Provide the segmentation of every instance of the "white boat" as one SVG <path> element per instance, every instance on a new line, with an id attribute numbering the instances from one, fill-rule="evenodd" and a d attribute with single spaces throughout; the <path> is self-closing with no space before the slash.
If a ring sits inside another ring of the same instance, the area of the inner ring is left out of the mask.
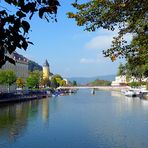
<path id="1" fill-rule="evenodd" d="M 148 94 L 148 91 L 144 89 L 135 88 L 131 88 L 127 90 L 127 89 L 120 90 L 122 91 L 120 92 L 126 96 L 133 97 L 140 97 L 140 98 L 144 96 L 146 94 Z"/>
<path id="2" fill-rule="evenodd" d="M 136 97 L 137 95 L 137 93 L 133 90 L 131 89 L 126 91 L 125 90 L 124 95 L 127 96 L 132 97 Z"/>
<path id="3" fill-rule="evenodd" d="M 129 90 L 125 89 L 121 89 L 121 93 L 125 95 L 125 93 Z"/>

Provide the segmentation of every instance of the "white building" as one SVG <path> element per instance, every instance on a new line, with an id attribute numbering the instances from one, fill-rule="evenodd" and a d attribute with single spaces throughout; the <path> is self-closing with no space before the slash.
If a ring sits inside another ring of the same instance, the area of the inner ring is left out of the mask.
<path id="1" fill-rule="evenodd" d="M 112 81 L 111 86 L 120 86 L 124 84 L 125 85 L 129 83 L 135 81 L 133 82 L 137 82 L 140 80 L 138 80 L 134 77 L 130 78 L 130 80 L 128 80 L 128 83 L 125 75 L 121 75 L 123 76 L 117 76 L 115 77 L 115 81 Z M 143 78 L 142 81 L 146 82 L 147 80 L 147 78 Z"/>
<path id="2" fill-rule="evenodd" d="M 115 81 L 112 81 L 111 86 L 120 86 L 122 82 L 123 85 L 123 83 L 126 84 L 127 84 L 126 77 L 127 76 L 116 76 L 115 79 Z"/>

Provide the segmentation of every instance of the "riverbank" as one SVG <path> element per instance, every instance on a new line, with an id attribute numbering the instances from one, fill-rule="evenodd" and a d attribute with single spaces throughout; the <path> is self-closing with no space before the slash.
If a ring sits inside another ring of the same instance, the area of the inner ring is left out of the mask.
<path id="1" fill-rule="evenodd" d="M 104 90 L 113 91 L 117 91 L 121 92 L 122 89 L 129 89 L 129 87 L 127 86 L 100 86 L 96 89 L 100 90 Z"/>
<path id="2" fill-rule="evenodd" d="M 3 103 L 10 103 L 14 102 L 13 103 L 17 102 L 30 101 L 28 100 L 40 99 L 45 98 L 50 95 L 46 94 L 48 93 L 44 91 L 33 91 L 31 92 L 26 93 L 28 94 L 23 94 L 9 93 L 1 93 L 0 96 L 0 104 Z"/>

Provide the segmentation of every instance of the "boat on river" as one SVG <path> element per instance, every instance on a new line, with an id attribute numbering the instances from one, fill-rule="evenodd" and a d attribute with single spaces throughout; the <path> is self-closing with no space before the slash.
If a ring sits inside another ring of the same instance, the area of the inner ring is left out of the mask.
<path id="1" fill-rule="evenodd" d="M 135 91 L 131 89 L 124 92 L 125 97 L 126 96 L 131 97 L 135 97 L 139 94 L 135 92 Z"/>
<path id="2" fill-rule="evenodd" d="M 94 87 L 91 91 L 91 94 L 94 95 L 95 93 L 95 89 Z"/>
<path id="3" fill-rule="evenodd" d="M 148 95 L 148 91 L 144 89 L 143 89 L 129 88 L 131 89 L 121 90 L 121 93 L 125 95 L 125 96 L 132 97 L 138 97 L 142 98 L 143 96 Z"/>

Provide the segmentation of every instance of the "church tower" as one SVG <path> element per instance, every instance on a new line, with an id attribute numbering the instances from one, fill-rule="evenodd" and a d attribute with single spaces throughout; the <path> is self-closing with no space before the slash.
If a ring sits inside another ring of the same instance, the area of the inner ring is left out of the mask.
<path id="1" fill-rule="evenodd" d="M 46 60 L 44 64 L 43 65 L 43 79 L 49 79 L 49 72 L 50 74 L 49 64 L 47 60 Z"/>

